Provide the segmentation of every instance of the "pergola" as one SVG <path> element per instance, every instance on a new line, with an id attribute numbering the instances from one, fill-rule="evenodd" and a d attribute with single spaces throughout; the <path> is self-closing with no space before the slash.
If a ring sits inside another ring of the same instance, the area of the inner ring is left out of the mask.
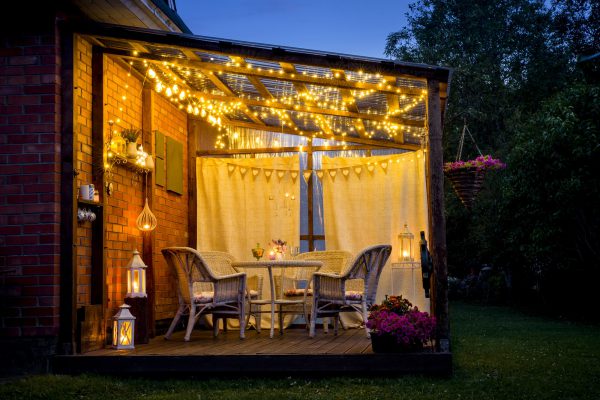
<path id="1" fill-rule="evenodd" d="M 276 153 L 290 151 L 312 151 L 358 149 L 399 149 L 411 152 L 424 148 L 428 155 L 427 176 L 429 207 L 429 241 L 434 268 L 432 309 L 439 322 L 438 344 L 443 351 L 448 351 L 447 281 L 443 183 L 442 127 L 451 71 L 447 68 L 291 48 L 101 24 L 85 24 L 70 27 L 94 44 L 95 55 L 111 55 L 129 68 L 148 87 L 166 97 L 188 114 L 188 121 L 202 120 L 218 133 L 213 148 L 199 150 L 199 131 L 190 129 L 189 141 L 190 159 L 202 155 L 230 155 L 244 153 Z M 232 129 L 236 127 L 298 135 L 306 138 L 306 147 L 238 149 L 231 142 Z M 196 221 L 195 208 L 196 197 L 190 192 L 189 243 L 195 243 Z M 103 122 L 95 121 L 94 140 L 103 149 Z M 195 177 L 195 162 L 187 166 L 189 175 Z M 324 145 L 312 146 L 313 139 L 322 139 Z"/>

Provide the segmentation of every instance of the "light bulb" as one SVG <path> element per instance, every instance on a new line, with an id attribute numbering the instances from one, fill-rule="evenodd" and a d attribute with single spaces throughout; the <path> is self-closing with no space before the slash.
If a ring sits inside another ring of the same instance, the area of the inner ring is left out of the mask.
<path id="1" fill-rule="evenodd" d="M 167 97 L 171 97 L 173 93 L 172 94 L 172 89 L 168 87 L 167 86 L 165 93 Z"/>
<path id="2" fill-rule="evenodd" d="M 153 79 L 156 77 L 156 72 L 151 68 L 149 69 L 148 70 L 148 76 Z"/>
<path id="3" fill-rule="evenodd" d="M 163 86 L 161 82 L 157 82 L 155 88 L 155 90 L 159 93 L 163 90 Z"/>

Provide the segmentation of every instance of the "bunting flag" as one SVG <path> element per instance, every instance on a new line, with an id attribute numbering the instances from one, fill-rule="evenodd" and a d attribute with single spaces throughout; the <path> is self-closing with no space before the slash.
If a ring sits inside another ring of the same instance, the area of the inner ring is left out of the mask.
<path id="1" fill-rule="evenodd" d="M 342 166 L 335 168 L 331 168 L 315 170 L 303 170 L 301 173 L 303 178 L 306 183 L 310 180 L 311 174 L 315 173 L 320 181 L 326 172 L 334 181 L 339 170 L 345 178 L 348 178 L 353 171 L 359 179 L 364 168 L 372 175 L 376 170 L 378 165 L 386 174 L 391 163 L 392 166 L 395 161 L 400 164 L 401 158 L 394 158 L 371 162 L 364 164 L 359 164 L 347 166 Z M 281 181 L 288 173 L 294 183 L 298 177 L 301 171 L 293 170 L 254 167 L 243 165 L 239 165 L 232 163 L 227 163 L 227 167 L 230 177 L 238 168 L 242 179 L 250 169 L 253 177 L 256 178 L 263 172 L 268 181 L 274 173 Z"/>
<path id="2" fill-rule="evenodd" d="M 306 183 L 308 184 L 308 179 L 309 181 L 311 174 L 312 176 L 312 170 L 307 170 L 303 171 L 303 177 Z"/>
<path id="3" fill-rule="evenodd" d="M 333 181 L 334 179 L 335 181 L 336 173 L 337 175 L 337 170 L 335 169 L 330 169 L 329 172 L 329 174 Z"/>

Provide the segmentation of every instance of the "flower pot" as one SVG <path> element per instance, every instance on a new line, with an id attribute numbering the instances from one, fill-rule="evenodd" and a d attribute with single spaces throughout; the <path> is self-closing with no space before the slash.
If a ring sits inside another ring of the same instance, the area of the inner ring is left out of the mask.
<path id="1" fill-rule="evenodd" d="M 378 335 L 371 332 L 371 336 L 372 349 L 374 353 L 401 353 L 418 352 L 423 350 L 423 343 L 412 343 L 410 344 L 398 343 L 396 337 L 388 334 Z"/>
<path id="2" fill-rule="evenodd" d="M 127 158 L 136 158 L 137 156 L 137 143 L 135 142 L 128 142 L 127 145 L 127 153 L 126 151 Z"/>
<path id="3" fill-rule="evenodd" d="M 451 182 L 455 191 L 455 192 L 465 207 L 470 210 L 478 193 L 481 189 L 485 175 L 486 170 L 475 168 L 459 168 L 461 169 L 448 170 L 444 172 Z"/>

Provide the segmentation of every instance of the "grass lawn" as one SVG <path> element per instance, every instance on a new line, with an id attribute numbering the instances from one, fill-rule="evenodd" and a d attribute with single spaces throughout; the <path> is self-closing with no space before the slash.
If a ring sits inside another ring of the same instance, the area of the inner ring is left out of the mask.
<path id="1" fill-rule="evenodd" d="M 214 399 L 344 399 L 357 398 L 372 399 L 537 399 L 600 399 L 600 327 L 577 324 L 529 316 L 507 308 L 453 303 L 451 307 L 451 317 L 455 374 L 449 379 L 409 376 L 396 379 L 386 378 L 367 378 L 299 379 L 294 377 L 278 379 L 184 380 L 117 379 L 112 377 L 88 376 L 37 376 L 0 385 L 0 399 L 111 399 L 193 399 L 197 400 Z"/>

